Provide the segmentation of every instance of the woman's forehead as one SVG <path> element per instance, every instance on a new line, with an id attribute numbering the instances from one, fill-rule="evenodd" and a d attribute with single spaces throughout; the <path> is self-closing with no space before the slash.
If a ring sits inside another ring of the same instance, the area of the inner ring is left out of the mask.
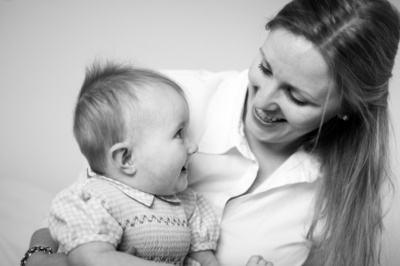
<path id="1" fill-rule="evenodd" d="M 261 49 L 261 53 L 264 61 L 269 64 L 274 77 L 277 81 L 295 88 L 308 94 L 314 98 L 324 98 L 334 87 L 333 79 L 329 67 L 324 58 L 316 47 L 304 37 L 296 35 L 282 28 L 278 28 L 270 31 Z"/>

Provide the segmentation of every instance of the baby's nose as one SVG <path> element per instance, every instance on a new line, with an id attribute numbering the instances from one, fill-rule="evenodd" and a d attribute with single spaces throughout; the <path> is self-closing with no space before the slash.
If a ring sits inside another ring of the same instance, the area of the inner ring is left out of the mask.
<path id="1" fill-rule="evenodd" d="M 190 142 L 189 146 L 188 151 L 189 154 L 193 154 L 197 152 L 198 150 L 198 145 L 193 142 Z"/>

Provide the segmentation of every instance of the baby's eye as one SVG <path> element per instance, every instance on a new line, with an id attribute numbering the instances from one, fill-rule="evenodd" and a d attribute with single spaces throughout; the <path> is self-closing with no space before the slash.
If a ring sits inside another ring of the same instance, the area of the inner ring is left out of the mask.
<path id="1" fill-rule="evenodd" d="M 182 129 L 181 129 L 175 134 L 175 138 L 183 138 L 183 136 Z"/>

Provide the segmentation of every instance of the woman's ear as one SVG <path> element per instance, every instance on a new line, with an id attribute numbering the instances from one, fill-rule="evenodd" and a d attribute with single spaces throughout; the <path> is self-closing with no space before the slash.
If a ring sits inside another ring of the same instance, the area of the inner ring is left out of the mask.
<path id="1" fill-rule="evenodd" d="M 130 176 L 135 174 L 136 172 L 136 164 L 135 164 L 132 152 L 132 144 L 128 142 L 123 142 L 115 144 L 110 148 L 110 154 L 112 162 L 117 169 Z"/>

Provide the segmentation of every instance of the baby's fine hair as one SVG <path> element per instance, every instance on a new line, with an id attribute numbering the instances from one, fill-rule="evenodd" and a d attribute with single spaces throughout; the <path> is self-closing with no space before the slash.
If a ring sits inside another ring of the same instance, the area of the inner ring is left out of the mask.
<path id="1" fill-rule="evenodd" d="M 74 135 L 82 153 L 86 158 L 92 170 L 99 174 L 103 174 L 106 167 L 106 156 L 108 151 L 113 145 L 126 139 L 127 135 L 127 124 L 126 122 L 127 114 L 140 108 L 140 92 L 149 87 L 162 89 L 169 88 L 174 89 L 184 97 L 184 93 L 179 85 L 160 73 L 153 70 L 141 68 L 137 68 L 127 64 L 112 62 L 107 62 L 103 64 L 97 62 L 93 64 L 86 69 L 86 76 L 77 99 L 74 113 L 73 128 Z"/>

